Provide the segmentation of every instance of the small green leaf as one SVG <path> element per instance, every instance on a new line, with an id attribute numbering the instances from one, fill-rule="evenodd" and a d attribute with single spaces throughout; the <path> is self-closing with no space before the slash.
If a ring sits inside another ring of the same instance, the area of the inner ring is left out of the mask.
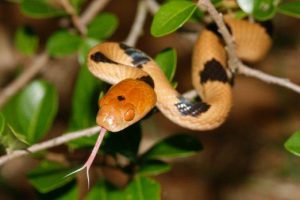
<path id="1" fill-rule="evenodd" d="M 2 113 L 0 113 L 0 144 L 8 153 L 13 150 L 25 148 L 27 145 L 18 139 L 15 134 L 13 129 L 11 128 L 9 124 L 7 124 L 5 119 Z"/>
<path id="2" fill-rule="evenodd" d="M 263 21 L 271 19 L 275 15 L 276 11 L 276 7 L 275 2 L 274 0 L 255 0 L 255 1 L 252 14 L 257 20 Z"/>
<path id="3" fill-rule="evenodd" d="M 104 181 L 100 181 L 96 183 L 96 184 L 89 193 L 86 197 L 85 200 L 93 200 L 97 199 L 110 200 L 160 200 L 160 185 L 155 181 L 149 178 L 137 176 L 133 179 L 125 189 L 119 189 L 109 183 Z"/>
<path id="4" fill-rule="evenodd" d="M 30 144 L 34 144 L 39 140 L 46 134 L 50 127 L 53 121 L 57 111 L 58 103 L 58 95 L 56 89 L 51 85 L 44 81 L 41 80 L 37 81 L 33 81 L 7 104 L 4 108 L 3 113 L 7 121 L 11 126 L 15 133 L 18 139 L 26 143 Z"/>
<path id="5" fill-rule="evenodd" d="M 90 127 L 96 125 L 96 116 L 98 109 L 98 96 L 100 92 L 104 87 L 104 83 L 96 78 L 89 72 L 88 68 L 84 64 L 81 68 L 79 72 L 78 77 L 75 84 L 75 88 L 72 99 L 71 117 L 69 123 L 69 131 L 73 131 Z M 96 140 L 97 136 L 96 135 L 91 137 L 85 137 L 74 140 L 67 144 L 72 148 L 77 148 L 87 146 L 93 146 Z"/>
<path id="6" fill-rule="evenodd" d="M 4 131 L 5 127 L 6 124 L 5 119 L 2 113 L 0 113 L 0 133 L 1 137 L 0 138 L 1 138 Z"/>
<path id="7" fill-rule="evenodd" d="M 87 59 L 88 53 L 90 49 L 91 48 L 97 44 L 101 42 L 100 41 L 92 38 L 87 38 L 83 40 L 79 49 L 78 60 L 81 65 L 85 65 L 87 63 Z"/>
<path id="8" fill-rule="evenodd" d="M 181 157 L 185 157 L 193 155 L 203 149 L 201 143 L 196 139 L 188 135 L 184 134 L 179 134 L 164 139 L 161 141 L 157 143 L 146 152 L 143 156 L 144 159 L 155 159 L 166 158 Z"/>
<path id="9" fill-rule="evenodd" d="M 136 176 L 130 183 L 125 190 L 126 194 L 126 199 L 137 200 L 160 200 L 160 186 L 157 182 L 152 179 L 146 177 L 140 176 Z"/>
<path id="10" fill-rule="evenodd" d="M 155 14 L 151 27 L 151 34 L 156 37 L 158 37 L 163 36 L 175 31 L 176 30 L 182 26 L 192 15 L 198 6 L 192 2 L 188 1 L 173 1 L 162 5 L 156 14 Z"/>
<path id="11" fill-rule="evenodd" d="M 300 2 L 285 2 L 287 3 L 283 3 L 279 5 L 277 9 L 280 13 L 288 15 L 294 17 L 300 18 Z"/>
<path id="12" fill-rule="evenodd" d="M 123 155 L 132 161 L 136 161 L 140 142 L 141 138 L 141 128 L 139 123 L 137 123 L 132 125 L 124 130 L 117 133 L 109 133 L 107 137 L 105 139 L 103 144 L 101 148 L 105 153 L 114 155 L 118 153 Z"/>
<path id="13" fill-rule="evenodd" d="M 19 51 L 25 55 L 32 55 L 36 52 L 38 45 L 39 40 L 30 27 L 26 26 L 18 29 L 16 33 L 14 42 L 16 47 Z"/>
<path id="14" fill-rule="evenodd" d="M 287 150 L 295 155 L 300 156 L 300 131 L 298 131 L 295 133 L 286 141 L 284 145 Z"/>
<path id="15" fill-rule="evenodd" d="M 30 172 L 28 174 L 29 182 L 33 185 L 35 189 L 42 193 L 46 193 L 65 185 L 71 181 L 75 177 L 73 176 L 65 177 L 65 175 L 69 173 L 70 169 L 67 168 L 58 163 L 54 162 L 47 161 L 43 161 L 34 169 Z"/>
<path id="16" fill-rule="evenodd" d="M 157 63 L 161 68 L 164 72 L 169 81 L 173 81 L 171 80 L 173 79 L 175 74 L 177 61 L 177 57 L 175 49 L 171 48 L 168 48 L 162 51 L 157 55 L 156 54 L 155 60 Z"/>
<path id="17" fill-rule="evenodd" d="M 149 176 L 152 175 L 158 175 L 166 172 L 170 170 L 171 168 L 172 167 L 168 164 L 162 161 L 158 160 L 148 160 L 146 161 L 141 163 L 139 166 L 137 173 L 139 175 Z"/>
<path id="18" fill-rule="evenodd" d="M 116 29 L 118 25 L 118 19 L 114 14 L 108 13 L 102 13 L 94 18 L 88 26 L 88 31 L 87 35 L 90 37 L 101 40 L 109 38 L 114 32 Z"/>
<path id="19" fill-rule="evenodd" d="M 68 55 L 77 51 L 82 41 L 81 37 L 73 33 L 69 32 L 66 30 L 60 30 L 52 35 L 49 39 L 47 43 L 46 48 L 48 52 L 51 56 L 59 57 Z"/>
<path id="20" fill-rule="evenodd" d="M 60 196 L 54 199 L 59 200 L 72 200 L 79 199 L 79 190 L 77 184 L 74 184 L 72 188 L 66 191 L 67 190 L 63 190 L 63 194 Z"/>
<path id="21" fill-rule="evenodd" d="M 79 12 L 81 9 L 79 9 L 83 6 L 81 5 L 87 0 L 70 0 L 70 2 L 76 10 L 78 14 Z"/>
<path id="22" fill-rule="evenodd" d="M 66 15 L 66 12 L 62 9 L 56 8 L 50 5 L 48 0 L 21 0 L 20 3 L 21 10 L 24 14 L 29 16 L 31 17 L 40 18 L 53 17 Z"/>

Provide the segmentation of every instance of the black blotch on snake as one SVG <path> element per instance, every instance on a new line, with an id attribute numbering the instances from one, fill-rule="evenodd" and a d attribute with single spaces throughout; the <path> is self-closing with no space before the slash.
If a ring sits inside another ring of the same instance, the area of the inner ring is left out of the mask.
<path id="1" fill-rule="evenodd" d="M 114 61 L 106 57 L 105 55 L 98 51 L 99 52 L 96 52 L 90 56 L 91 60 L 92 60 L 97 63 L 101 62 L 106 63 L 117 64 L 119 64 Z"/>
<path id="2" fill-rule="evenodd" d="M 132 47 L 125 45 L 127 44 L 120 43 L 119 45 L 121 49 L 123 49 L 126 54 L 132 58 L 132 64 L 137 67 L 140 68 L 142 68 L 142 65 L 147 63 L 150 59 L 146 54 L 141 51 L 138 50 Z"/>
<path id="3" fill-rule="evenodd" d="M 213 58 L 205 63 L 204 65 L 204 69 L 199 72 L 201 83 L 202 84 L 206 83 L 208 81 L 219 81 L 224 83 L 228 82 L 228 79 L 227 74 L 224 68 L 221 64 L 220 62 Z"/>
<path id="4" fill-rule="evenodd" d="M 274 28 L 272 21 L 268 20 L 269 21 L 260 21 L 256 22 L 259 23 L 265 30 L 267 34 L 271 37 L 273 36 Z"/>
<path id="5" fill-rule="evenodd" d="M 137 79 L 138 80 L 140 80 L 146 83 L 151 87 L 154 89 L 155 85 L 153 80 L 149 75 L 147 76 L 143 76 Z"/>
<path id="6" fill-rule="evenodd" d="M 190 115 L 191 116 L 196 117 L 200 114 L 207 111 L 210 107 L 211 106 L 204 102 L 192 102 L 188 100 L 181 96 L 179 98 L 178 96 L 179 102 L 175 104 L 176 107 L 180 113 L 184 116 Z"/>

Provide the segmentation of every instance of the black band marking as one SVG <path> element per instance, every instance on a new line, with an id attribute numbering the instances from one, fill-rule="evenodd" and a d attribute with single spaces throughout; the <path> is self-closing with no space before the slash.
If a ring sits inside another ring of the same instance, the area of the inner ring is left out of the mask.
<path id="1" fill-rule="evenodd" d="M 199 73 L 201 80 L 201 84 L 203 84 L 210 80 L 211 81 L 219 81 L 224 83 L 228 82 L 228 78 L 225 70 L 223 67 L 220 62 L 213 58 L 205 63 L 204 68 L 203 70 L 199 72 Z"/>
<path id="2" fill-rule="evenodd" d="M 124 96 L 120 95 L 116 97 L 118 98 L 117 99 L 120 101 L 122 101 L 126 99 Z"/>
<path id="3" fill-rule="evenodd" d="M 274 28 L 272 21 L 268 20 L 269 21 L 260 21 L 258 22 L 265 30 L 267 34 L 271 37 L 273 36 Z"/>
<path id="4" fill-rule="evenodd" d="M 178 96 L 179 102 L 175 104 L 175 105 L 180 113 L 185 116 L 189 115 L 195 117 L 202 113 L 207 111 L 210 107 L 211 106 L 204 102 L 191 102 L 188 100 L 181 96 L 179 98 Z"/>
<path id="5" fill-rule="evenodd" d="M 132 59 L 132 64 L 137 67 L 142 68 L 142 65 L 147 63 L 150 59 L 146 54 L 141 51 L 134 48 L 126 45 L 122 43 L 120 43 L 120 48 L 124 50 L 126 54 L 130 56 Z"/>
<path id="6" fill-rule="evenodd" d="M 115 64 L 119 64 L 114 61 L 106 57 L 105 55 L 98 51 L 98 52 L 95 53 L 90 56 L 91 59 L 97 63 L 99 62 L 108 63 Z"/>
<path id="7" fill-rule="evenodd" d="M 154 88 L 155 86 L 153 79 L 148 75 L 149 76 L 143 76 L 137 79 L 140 80 L 146 83 L 151 87 Z"/>

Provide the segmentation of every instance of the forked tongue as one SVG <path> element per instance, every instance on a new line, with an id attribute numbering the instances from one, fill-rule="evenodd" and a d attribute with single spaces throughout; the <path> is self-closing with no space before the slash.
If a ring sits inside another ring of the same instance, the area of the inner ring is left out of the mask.
<path id="1" fill-rule="evenodd" d="M 88 189 L 90 184 L 89 174 L 89 170 L 96 156 L 100 146 L 103 140 L 104 136 L 106 132 L 106 130 L 105 128 L 101 128 L 99 135 L 91 153 L 88 159 L 82 167 L 66 175 L 65 177 L 67 177 L 80 171 L 86 168 L 87 179 L 88 183 Z"/>

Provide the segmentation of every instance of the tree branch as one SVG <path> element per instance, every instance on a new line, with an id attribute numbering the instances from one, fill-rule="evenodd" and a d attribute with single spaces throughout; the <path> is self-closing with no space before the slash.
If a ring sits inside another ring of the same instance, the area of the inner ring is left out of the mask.
<path id="1" fill-rule="evenodd" d="M 25 155 L 47 149 L 63 144 L 75 139 L 82 137 L 89 137 L 96 134 L 100 131 L 100 127 L 99 126 L 95 126 L 90 128 L 74 132 L 67 133 L 55 138 L 39 143 L 35 144 L 31 146 L 25 150 L 18 150 L 14 151 L 11 153 L 0 157 L 0 166 L 4 164 L 6 162 L 12 159 Z"/>
<path id="2" fill-rule="evenodd" d="M 90 3 L 86 9 L 82 14 L 80 17 L 80 21 L 82 25 L 86 26 L 103 8 L 108 4 L 110 0 L 94 0 L 94 1 Z"/>
<path id="3" fill-rule="evenodd" d="M 73 6 L 70 2 L 69 0 L 61 0 L 61 3 L 65 11 L 71 16 L 72 22 L 73 24 L 80 33 L 82 35 L 86 35 L 87 29 L 86 31 L 86 27 L 83 23 L 82 24 L 80 19 L 76 12 L 75 8 Z"/>
<path id="4" fill-rule="evenodd" d="M 137 41 L 139 37 L 142 33 L 143 29 L 143 26 L 145 22 L 147 12 L 145 2 L 144 0 L 140 0 L 138 4 L 137 13 L 132 26 L 130 32 L 124 42 L 125 43 L 131 46 L 135 46 Z"/>

